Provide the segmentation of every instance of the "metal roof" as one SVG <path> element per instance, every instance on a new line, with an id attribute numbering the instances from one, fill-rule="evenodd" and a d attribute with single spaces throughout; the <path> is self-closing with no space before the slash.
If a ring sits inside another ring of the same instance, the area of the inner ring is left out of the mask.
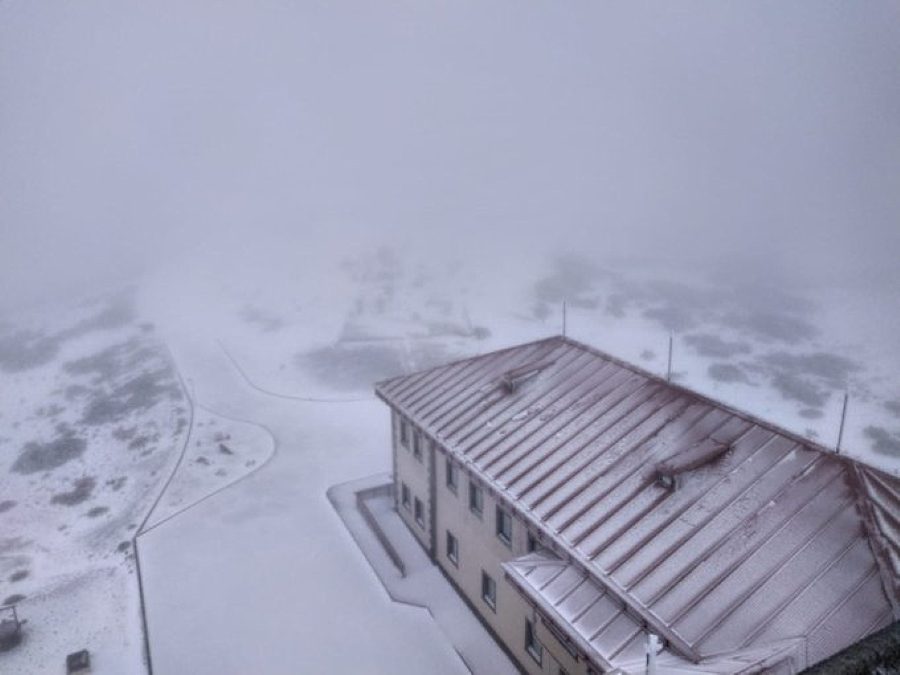
<path id="1" fill-rule="evenodd" d="M 528 554 L 502 565 L 507 578 L 557 626 L 567 632 L 578 651 L 590 655 L 605 672 L 630 673 L 646 673 L 645 655 L 647 631 L 601 584 L 579 569 L 545 551 Z M 806 662 L 800 651 L 803 641 L 794 639 L 773 642 L 762 647 L 753 647 L 732 653 L 715 655 L 696 664 L 664 648 L 657 658 L 659 672 L 693 674 L 722 673 L 793 673 Z"/>
<path id="2" fill-rule="evenodd" d="M 900 521 L 900 480 L 833 453 L 809 441 L 664 380 L 572 340 L 557 337 L 494 352 L 378 383 L 376 392 L 483 479 L 524 518 L 540 528 L 608 593 L 669 642 L 680 654 L 694 661 L 794 637 L 805 637 L 809 664 L 822 659 L 896 619 Z M 672 481 L 661 480 L 661 470 L 670 471 Z"/>

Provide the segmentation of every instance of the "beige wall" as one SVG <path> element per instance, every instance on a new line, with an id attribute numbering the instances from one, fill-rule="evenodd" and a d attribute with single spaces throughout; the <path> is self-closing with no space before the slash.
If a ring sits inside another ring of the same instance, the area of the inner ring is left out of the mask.
<path id="1" fill-rule="evenodd" d="M 568 675 L 586 675 L 587 665 L 584 659 L 574 660 L 546 628 L 531 606 L 506 580 L 500 567 L 501 563 L 525 554 L 528 546 L 528 532 L 524 523 L 513 516 L 511 540 L 509 546 L 497 536 L 496 509 L 498 502 L 482 484 L 483 508 L 480 517 L 469 509 L 469 477 L 458 463 L 458 486 L 456 494 L 447 487 L 446 454 L 439 444 L 435 445 L 436 452 L 431 453 L 431 441 L 422 435 L 422 462 L 413 456 L 413 434 L 420 431 L 409 421 L 409 446 L 404 446 L 400 439 L 401 415 L 393 411 L 393 445 L 397 510 L 403 520 L 421 543 L 517 661 L 527 672 L 536 675 L 559 675 L 561 666 Z M 541 664 L 537 663 L 525 648 L 525 619 L 533 621 L 538 638 L 544 646 Z M 497 593 L 496 607 L 492 608 L 482 599 L 482 570 L 490 575 L 496 583 Z M 459 562 L 455 564 L 447 558 L 446 535 L 448 529 L 459 542 Z M 424 527 L 415 521 L 413 504 L 416 497 L 423 501 Z M 411 496 L 409 510 L 401 504 L 401 487 L 404 482 L 408 486 Z M 434 512 L 435 531 L 434 536 L 435 550 L 431 551 L 432 508 Z M 432 479 L 434 484 L 434 504 L 430 494 Z"/>
<path id="2" fill-rule="evenodd" d="M 458 468 L 459 483 L 456 495 L 447 486 L 446 454 L 439 451 L 436 456 L 436 512 L 437 548 L 436 561 L 467 598 L 519 663 L 528 673 L 558 675 L 560 666 L 571 675 L 586 673 L 584 660 L 575 661 L 546 629 L 525 599 L 506 581 L 500 564 L 527 553 L 528 531 L 524 523 L 513 516 L 511 541 L 509 546 L 497 536 L 496 508 L 498 503 L 482 484 L 483 509 L 480 517 L 469 509 L 469 478 L 462 469 Z M 545 647 L 540 665 L 525 649 L 525 618 L 532 620 L 536 628 L 538 637 Z M 497 591 L 496 609 L 491 608 L 482 597 L 482 569 L 496 581 Z M 447 558 L 446 533 L 449 529 L 459 541 L 459 559 L 457 565 Z"/>
<path id="3" fill-rule="evenodd" d="M 409 432 L 409 442 L 408 447 L 401 444 L 400 426 L 402 418 L 399 414 L 393 413 L 393 449 L 395 461 L 395 490 L 397 510 L 401 517 L 426 550 L 429 550 L 431 541 L 431 507 L 429 493 L 430 454 L 426 439 L 421 438 L 422 457 L 421 461 L 415 458 L 413 454 L 414 435 L 420 433 L 415 426 L 407 421 Z M 414 507 L 416 497 L 422 501 L 424 513 L 424 525 L 417 523 L 414 516 Z M 401 503 L 402 483 L 407 485 L 411 493 L 409 508 L 405 508 Z"/>

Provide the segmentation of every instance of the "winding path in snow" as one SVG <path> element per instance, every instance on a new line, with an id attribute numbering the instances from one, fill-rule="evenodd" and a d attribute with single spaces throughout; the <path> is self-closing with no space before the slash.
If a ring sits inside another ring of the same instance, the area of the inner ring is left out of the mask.
<path id="1" fill-rule="evenodd" d="M 275 396 L 252 386 L 222 350 L 184 335 L 171 341 L 177 366 L 194 386 L 194 398 L 222 415 L 247 420 L 271 430 L 278 451 L 264 467 L 186 509 L 160 527 L 148 529 L 140 536 L 147 619 L 154 671 L 161 673 L 283 673 L 335 671 L 361 673 L 404 672 L 465 673 L 468 669 L 425 611 L 392 603 L 326 498 L 328 486 L 390 469 L 384 440 L 389 438 L 388 416 L 373 399 L 322 402 Z"/>

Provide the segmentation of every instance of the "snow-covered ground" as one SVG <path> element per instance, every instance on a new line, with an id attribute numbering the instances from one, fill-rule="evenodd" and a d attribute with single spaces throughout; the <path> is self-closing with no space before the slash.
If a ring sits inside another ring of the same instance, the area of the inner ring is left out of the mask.
<path id="1" fill-rule="evenodd" d="M 3 673 L 32 673 L 61 662 L 66 652 L 86 647 L 95 655 L 96 672 L 141 672 L 143 643 L 132 548 L 138 531 L 152 659 L 156 672 L 294 672 L 297 668 L 389 672 L 402 652 L 409 671 L 462 672 L 463 665 L 441 629 L 427 616 L 391 602 L 325 496 L 331 486 L 390 470 L 388 414 L 372 395 L 372 383 L 381 378 L 562 331 L 562 302 L 566 301 L 567 334 L 660 374 L 666 373 L 669 335 L 673 337 L 673 380 L 830 445 L 836 441 L 842 394 L 851 394 L 842 450 L 896 473 L 900 459 L 900 368 L 890 343 L 893 298 L 847 288 L 792 288 L 736 275 L 731 278 L 569 255 L 499 261 L 489 269 L 470 263 L 433 265 L 412 255 L 376 247 L 316 256 L 302 267 L 273 265 L 255 286 L 202 266 L 165 270 L 136 289 L 134 306 L 122 298 L 8 318 L 0 345 L 3 362 L 0 521 L 3 525 L 0 594 L 29 620 L 23 645 L 0 656 Z"/>
<path id="2" fill-rule="evenodd" d="M 750 265 L 701 264 L 671 268 L 650 260 L 622 260 L 562 252 L 497 257 L 488 266 L 476 259 L 437 263 L 410 250 L 383 246 L 361 251 L 323 253 L 313 266 L 281 270 L 277 258 L 263 281 L 249 288 L 203 268 L 195 275 L 175 275 L 184 286 L 221 299 L 215 306 L 207 303 L 193 330 L 215 336 L 255 382 L 268 390 L 289 395 L 321 390 L 323 396 L 352 396 L 369 392 L 373 380 L 563 331 L 562 307 L 565 301 L 567 334 L 662 376 L 668 371 L 669 337 L 673 346 L 671 377 L 679 383 L 831 447 L 837 443 L 844 393 L 849 396 L 841 451 L 893 472 L 900 469 L 900 357 L 894 339 L 900 330 L 900 301 L 892 289 L 868 286 L 806 285 L 766 275 Z M 178 303 L 156 302 L 174 320 L 195 314 L 189 292 Z M 164 296 L 172 278 L 150 284 L 151 295 Z"/>
<path id="3" fill-rule="evenodd" d="M 95 672 L 133 672 L 141 669 L 143 648 L 132 541 L 178 457 L 189 429 L 189 406 L 165 349 L 149 324 L 137 321 L 127 295 L 65 308 L 47 308 L 13 319 L 0 335 L 0 423 L 0 604 L 18 604 L 20 618 L 27 620 L 23 642 L 16 649 L 0 655 L 0 670 L 4 673 L 55 672 L 63 667 L 66 654 L 86 647 L 97 654 Z"/>
<path id="4" fill-rule="evenodd" d="M 301 661 L 313 670 L 367 667 L 365 673 L 394 671 L 399 644 L 411 670 L 450 671 L 459 666 L 433 624 L 389 603 L 353 543 L 327 506 L 323 493 L 334 484 L 390 470 L 387 411 L 372 399 L 371 384 L 379 378 L 562 331 L 561 304 L 566 299 L 568 333 L 657 373 L 666 373 L 669 334 L 674 339 L 673 380 L 827 443 L 836 435 L 841 394 L 848 389 L 852 402 L 842 449 L 895 472 L 898 459 L 891 446 L 875 447 L 864 429 L 876 423 L 896 435 L 891 406 L 896 358 L 860 330 L 867 313 L 855 305 L 856 319 L 848 317 L 845 297 L 831 304 L 830 288 L 814 293 L 672 273 L 631 265 L 607 266 L 579 257 L 539 260 L 487 272 L 463 265 L 432 270 L 412 259 L 373 249 L 361 257 L 320 259 L 316 274 L 273 280 L 264 290 L 237 287 L 213 289 L 213 279 L 179 278 L 180 287 L 210 293 L 202 314 L 190 311 L 192 301 L 187 291 L 174 304 L 166 291 L 171 275 L 145 287 L 146 310 L 159 321 L 186 376 L 195 383 L 198 400 L 223 413 L 257 421 L 272 431 L 278 448 L 274 459 L 260 472 L 147 536 L 149 605 L 154 659 L 170 668 L 189 666 L 195 672 L 220 672 L 233 666 L 288 673 Z M 893 302 L 887 297 L 869 302 L 881 312 Z M 373 642 L 355 639 L 363 631 Z"/>
<path id="5" fill-rule="evenodd" d="M 195 379 L 197 396 L 219 411 L 253 417 L 271 429 L 276 440 L 276 456 L 261 470 L 141 538 L 154 669 L 158 672 L 225 673 L 357 672 L 378 674 L 395 670 L 399 661 L 408 672 L 465 673 L 465 667 L 434 622 L 408 606 L 392 604 L 326 497 L 327 487 L 346 478 L 384 470 L 390 466 L 382 444 L 388 430 L 381 406 L 373 401 L 346 403 L 312 403 L 275 398 L 249 389 L 222 352 L 201 350 L 194 355 L 176 352 L 180 364 Z"/>
<path id="6" fill-rule="evenodd" d="M 135 538 L 263 464 L 273 451 L 271 439 L 265 430 L 194 405 L 186 395 L 167 350 L 150 323 L 137 319 L 129 292 L 116 297 L 40 309 L 9 319 L 0 335 L 0 422 L 0 605 L 14 604 L 25 623 L 21 645 L 0 655 L 0 672 L 28 674 L 60 670 L 68 653 L 88 648 L 95 673 L 127 673 L 144 671 L 144 648 L 134 550 Z"/>

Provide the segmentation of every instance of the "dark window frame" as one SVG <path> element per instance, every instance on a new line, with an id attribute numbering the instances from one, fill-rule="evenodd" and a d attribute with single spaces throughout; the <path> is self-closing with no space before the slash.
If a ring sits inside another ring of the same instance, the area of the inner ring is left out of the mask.
<path id="1" fill-rule="evenodd" d="M 410 490 L 408 486 L 405 482 L 401 482 L 401 502 L 402 506 L 409 510 L 411 509 L 411 505 Z"/>
<path id="2" fill-rule="evenodd" d="M 407 420 L 401 417 L 400 419 L 399 434 L 400 442 L 403 447 L 409 448 L 409 440 L 410 426 Z"/>
<path id="3" fill-rule="evenodd" d="M 525 635 L 525 649 L 538 665 L 542 665 L 543 652 L 544 648 L 541 642 L 537 639 L 535 623 L 526 618 Z"/>
<path id="4" fill-rule="evenodd" d="M 512 530 L 513 526 L 511 513 L 498 504 L 495 510 L 495 527 L 497 536 L 507 547 L 511 547 L 512 539 Z"/>
<path id="5" fill-rule="evenodd" d="M 424 529 L 425 525 L 424 509 L 424 505 L 422 501 L 418 497 L 414 497 L 414 518 L 416 522 L 420 527 Z"/>
<path id="6" fill-rule="evenodd" d="M 446 479 L 446 485 L 449 490 L 456 495 L 458 495 L 459 481 L 459 469 L 448 456 L 445 463 Z"/>
<path id="7" fill-rule="evenodd" d="M 446 532 L 446 556 L 457 568 L 459 564 L 459 539 L 448 530 Z"/>
<path id="8" fill-rule="evenodd" d="M 497 596 L 497 588 L 496 581 L 484 570 L 482 570 L 481 591 L 482 599 L 490 608 L 496 612 Z"/>
<path id="9" fill-rule="evenodd" d="M 484 497 L 483 488 L 470 479 L 469 482 L 469 492 L 468 499 L 470 512 L 474 513 L 480 518 L 482 518 L 483 514 Z"/>

